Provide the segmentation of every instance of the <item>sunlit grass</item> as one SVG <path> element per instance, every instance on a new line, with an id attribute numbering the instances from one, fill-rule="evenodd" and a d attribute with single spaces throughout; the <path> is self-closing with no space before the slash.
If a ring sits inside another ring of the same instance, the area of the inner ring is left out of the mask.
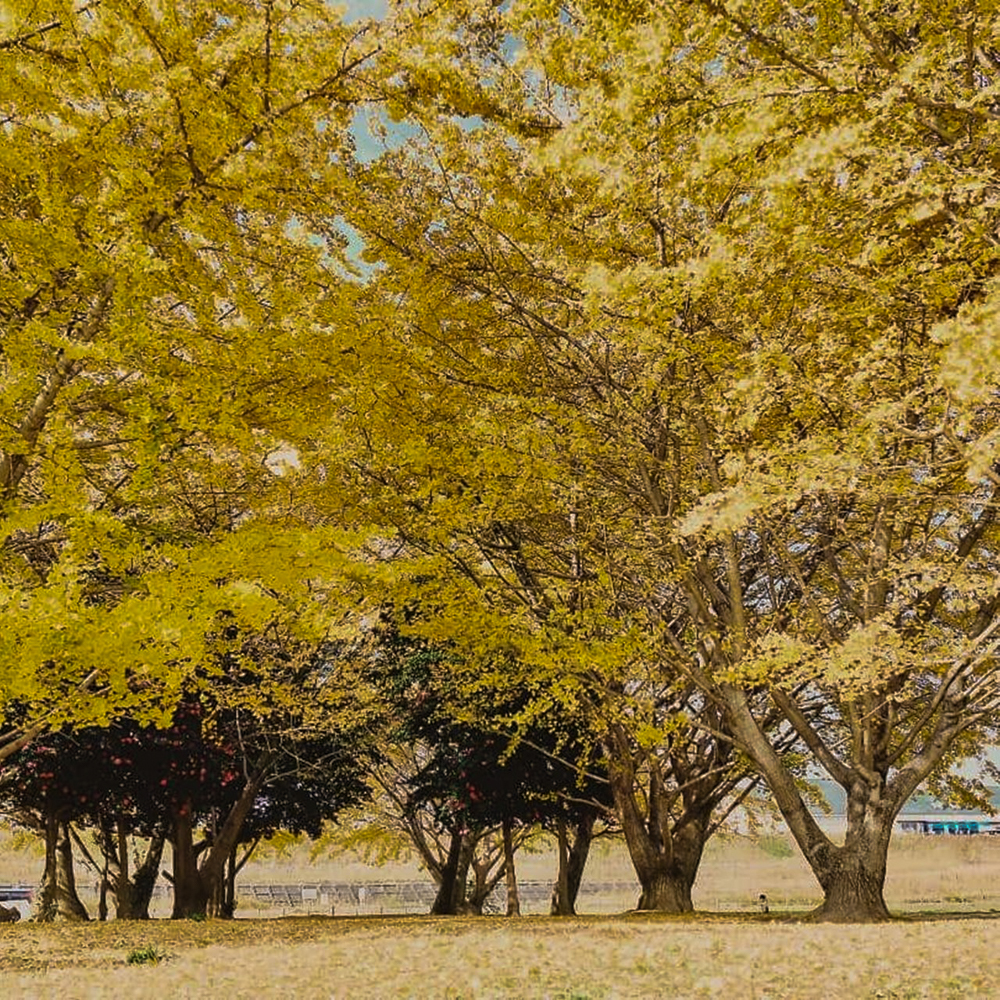
<path id="1" fill-rule="evenodd" d="M 969 919 L 903 922 L 885 926 L 822 926 L 757 919 L 609 917 L 580 919 L 416 918 L 293 918 L 263 921 L 34 926 L 22 925 L 0 929 L 0 969 L 5 995 L 60 998 L 221 997 L 231 998 L 524 997 L 552 998 L 669 997 L 797 998 L 994 996 L 995 953 L 1000 945 L 1000 921 Z M 129 966 L 127 957 L 141 947 L 171 956 L 160 964 Z"/>
<path id="2" fill-rule="evenodd" d="M 884 926 L 819 927 L 786 919 L 819 901 L 817 886 L 799 854 L 731 838 L 711 843 L 695 892 L 697 906 L 725 915 L 678 918 L 595 916 L 572 920 L 480 918 L 377 917 L 297 918 L 195 923 L 166 921 L 42 926 L 25 923 L 0 927 L 0 995 L 44 998 L 249 997 L 259 998 L 414 998 L 548 997 L 554 1000 L 642 997 L 796 998 L 990 997 L 998 995 L 993 970 L 1000 939 L 1000 919 L 909 919 Z M 988 910 L 1000 904 L 1000 838 L 901 838 L 893 845 L 887 894 L 893 911 Z M 414 865 L 375 870 L 345 859 L 309 861 L 307 844 L 282 857 L 266 856 L 243 873 L 246 882 L 402 879 L 422 877 Z M 595 852 L 587 876 L 596 883 L 632 879 L 626 854 L 616 847 Z M 40 859 L 26 845 L 7 842 L 0 850 L 8 881 L 33 880 Z M 543 853 L 519 860 L 522 878 L 542 880 L 554 875 L 554 857 Z M 754 914 L 752 901 L 765 890 L 773 905 L 770 919 Z M 164 961 L 129 965 L 130 954 L 165 956 Z M 620 909 L 634 905 L 634 895 L 624 895 Z"/>

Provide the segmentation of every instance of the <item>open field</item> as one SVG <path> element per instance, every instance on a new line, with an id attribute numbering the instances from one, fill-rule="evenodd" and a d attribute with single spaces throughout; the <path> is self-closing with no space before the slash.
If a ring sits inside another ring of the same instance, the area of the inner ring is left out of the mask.
<path id="1" fill-rule="evenodd" d="M 995 957 L 1000 951 L 1000 838 L 904 836 L 893 845 L 887 894 L 892 909 L 908 916 L 888 926 L 812 926 L 795 920 L 820 898 L 809 871 L 784 838 L 718 839 L 710 845 L 694 898 L 705 915 L 683 918 L 612 915 L 635 905 L 635 892 L 625 888 L 615 897 L 581 896 L 581 910 L 601 915 L 565 920 L 528 916 L 521 919 L 395 917 L 366 914 L 263 919 L 246 903 L 238 921 L 38 926 L 28 923 L 0 927 L 0 980 L 3 996 L 71 999 L 92 997 L 139 998 L 391 998 L 549 997 L 553 1000 L 642 997 L 804 998 L 1000 997 Z M 404 881 L 422 877 L 415 865 L 367 866 L 356 860 L 310 859 L 304 843 L 283 856 L 267 853 L 244 872 L 243 883 Z M 0 840 L 0 881 L 34 881 L 41 861 L 29 841 L 11 841 L 9 833 Z M 592 883 L 629 882 L 634 877 L 620 844 L 595 850 L 586 878 Z M 521 878 L 539 881 L 553 877 L 554 857 L 547 851 L 519 859 Z M 168 956 L 160 965 L 127 965 L 129 952 L 150 947 Z M 758 892 L 767 891 L 773 910 L 768 918 L 752 912 Z"/>
<path id="2" fill-rule="evenodd" d="M 838 998 L 997 997 L 996 955 L 1000 947 L 1000 919 L 907 920 L 884 926 L 813 926 L 774 919 L 609 917 L 556 920 L 549 918 L 313 918 L 255 921 L 40 926 L 28 924 L 0 927 L 0 975 L 4 996 L 80 1000 L 93 997 L 136 998 L 303 998 L 552 998 L 675 998 L 725 997 L 729 1000 Z M 132 949 L 154 947 L 170 956 L 160 964 L 129 966 L 125 960 Z"/>
<path id="3" fill-rule="evenodd" d="M 931 837 L 909 834 L 895 837 L 890 852 L 886 897 L 892 911 L 902 914 L 918 911 L 976 912 L 1000 911 L 1000 836 Z M 773 912 L 798 915 L 820 903 L 819 886 L 789 838 L 777 835 L 754 841 L 739 837 L 718 837 L 709 842 L 694 893 L 696 909 L 718 913 L 753 910 L 757 894 L 766 892 Z M 310 862 L 310 844 L 302 843 L 283 854 L 265 851 L 241 873 L 238 885 L 268 884 L 355 883 L 429 881 L 416 864 L 394 863 L 375 868 L 353 858 L 319 858 Z M 578 909 L 583 914 L 615 914 L 635 907 L 639 887 L 622 843 L 595 844 L 584 878 Z M 37 883 L 44 862 L 37 838 L 0 831 L 0 883 Z M 552 884 L 557 866 L 553 850 L 518 855 L 518 876 L 520 880 Z M 238 917 L 282 916 L 289 908 L 269 907 L 247 894 L 241 896 Z M 78 881 L 81 897 L 91 913 L 96 912 L 95 874 L 78 863 Z M 371 901 L 366 907 L 337 907 L 338 914 L 380 915 L 404 909 Z M 524 913 L 547 913 L 547 895 L 523 901 Z M 154 916 L 169 915 L 169 899 L 164 895 L 154 900 Z M 593 890 L 610 882 L 620 886 L 615 891 Z M 317 905 L 310 907 L 315 912 L 330 913 Z M 169 851 L 162 866 L 170 868 Z M 410 912 L 426 912 L 411 904 Z"/>

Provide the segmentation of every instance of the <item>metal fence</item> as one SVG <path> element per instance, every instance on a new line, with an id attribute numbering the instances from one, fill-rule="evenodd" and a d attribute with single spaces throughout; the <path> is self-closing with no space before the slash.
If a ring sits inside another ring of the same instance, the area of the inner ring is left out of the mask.
<path id="1" fill-rule="evenodd" d="M 282 915 L 293 911 L 342 915 L 359 914 L 428 913 L 438 890 L 432 881 L 408 881 L 342 882 L 328 881 L 273 884 L 237 883 L 238 913 L 242 915 Z M 623 901 L 635 898 L 639 888 L 636 882 L 585 882 L 579 892 L 584 910 L 621 909 Z M 548 913 L 553 887 L 552 881 L 518 881 L 519 899 L 524 912 Z M 0 885 L 0 903 L 15 904 L 25 917 L 30 913 L 30 904 L 37 889 L 37 885 L 19 884 Z M 505 911 L 505 885 L 501 882 L 486 901 L 484 912 L 500 913 Z M 152 891 L 156 909 L 162 913 L 168 906 L 173 887 L 159 880 Z M 98 895 L 99 884 L 84 889 Z M 593 905 L 599 900 L 607 906 Z"/>
<path id="2" fill-rule="evenodd" d="M 435 898 L 437 887 L 430 881 L 326 882 L 283 884 L 237 884 L 238 909 L 244 912 L 250 909 L 300 910 L 338 914 L 361 913 L 401 913 L 428 912 Z M 522 908 L 547 913 L 551 898 L 553 886 L 551 881 L 526 881 L 518 881 L 518 893 Z M 638 891 L 638 884 L 631 882 L 589 882 L 581 886 L 580 897 L 633 897 Z M 502 912 L 505 907 L 505 887 L 502 882 L 493 890 L 484 907 L 487 912 Z"/>

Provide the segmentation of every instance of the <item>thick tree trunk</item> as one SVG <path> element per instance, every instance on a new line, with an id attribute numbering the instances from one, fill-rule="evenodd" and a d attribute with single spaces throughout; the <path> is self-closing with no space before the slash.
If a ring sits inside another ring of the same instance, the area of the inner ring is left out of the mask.
<path id="1" fill-rule="evenodd" d="M 72 846 L 68 824 L 60 822 L 57 812 L 51 811 L 44 816 L 44 828 L 46 851 L 45 869 L 42 884 L 35 905 L 34 919 L 39 922 L 50 922 L 55 920 L 84 921 L 89 919 L 88 913 L 77 895 L 73 865 Z"/>
<path id="2" fill-rule="evenodd" d="M 468 863 L 466 860 L 465 869 L 460 876 L 461 856 L 463 852 L 463 834 L 452 830 L 447 859 L 441 869 L 441 875 L 437 895 L 429 913 L 433 915 L 454 915 L 458 913 L 459 907 L 464 896 L 465 884 Z"/>
<path id="3" fill-rule="evenodd" d="M 572 843 L 569 842 L 567 826 L 564 820 L 559 820 L 557 831 L 559 842 L 559 871 L 553 894 L 550 911 L 551 915 L 576 915 L 575 905 L 593 838 L 593 828 L 596 821 L 596 814 L 588 813 L 578 819 Z"/>
<path id="4" fill-rule="evenodd" d="M 812 867 L 824 891 L 824 903 L 812 914 L 815 919 L 833 922 L 879 922 L 890 918 L 883 894 L 887 868 L 887 856 L 895 813 L 868 801 L 868 787 L 859 783 L 847 792 L 848 827 L 844 845 L 816 852 Z"/>
<path id="5" fill-rule="evenodd" d="M 173 860 L 173 870 L 171 876 L 174 897 L 171 919 L 182 919 L 207 915 L 210 892 L 199 873 L 194 843 L 190 803 L 175 810 L 172 819 L 173 832 L 171 840 Z"/>
<path id="6" fill-rule="evenodd" d="M 656 871 L 646 871 L 640 874 L 641 893 L 636 908 L 641 911 L 657 911 L 669 913 L 688 913 L 694 911 L 691 892 L 693 881 L 678 872 L 664 868 Z"/>
<path id="7" fill-rule="evenodd" d="M 641 887 L 637 909 L 677 913 L 693 912 L 691 892 L 701 860 L 711 815 L 711 799 L 706 799 L 700 811 L 697 804 L 686 803 L 682 822 L 675 820 L 666 806 L 667 793 L 660 773 L 651 766 L 645 815 L 636 799 L 636 777 L 631 761 L 631 750 L 620 735 L 616 745 L 616 758 L 610 770 L 612 791 L 632 863 Z"/>
<path id="8" fill-rule="evenodd" d="M 824 902 L 813 913 L 814 919 L 835 922 L 879 922 L 890 918 L 883 894 L 887 863 L 887 853 L 894 821 L 901 805 L 932 766 L 930 757 L 898 778 L 892 791 L 886 788 L 886 775 L 870 771 L 865 779 L 856 770 L 831 758 L 828 762 L 847 791 L 847 830 L 844 845 L 837 845 L 821 830 L 801 798 L 794 779 L 757 724 L 742 691 L 736 688 L 723 687 L 733 730 L 762 773 L 788 826 L 824 892 Z"/>
<path id="9" fill-rule="evenodd" d="M 868 851 L 841 849 L 836 859 L 820 876 L 825 895 L 824 902 L 813 913 L 813 917 L 820 920 L 834 922 L 877 922 L 890 919 L 890 914 L 884 900 L 883 891 L 886 873 L 885 852 L 875 845 Z"/>
<path id="10" fill-rule="evenodd" d="M 506 916 L 520 916 L 520 907 L 515 865 L 515 854 L 513 844 L 513 838 L 512 821 L 508 818 L 504 818 L 502 829 L 504 856 L 504 866 L 506 885 L 507 901 Z"/>

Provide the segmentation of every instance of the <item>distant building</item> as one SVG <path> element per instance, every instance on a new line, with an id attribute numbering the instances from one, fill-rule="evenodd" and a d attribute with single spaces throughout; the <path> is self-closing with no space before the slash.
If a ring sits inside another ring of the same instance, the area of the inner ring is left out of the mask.
<path id="1" fill-rule="evenodd" d="M 898 831 L 904 833 L 918 833 L 928 835 L 974 835 L 981 834 L 1000 835 L 1000 818 L 992 818 L 981 814 L 959 815 L 948 815 L 939 813 L 917 815 L 909 814 L 898 817 L 895 826 Z"/>
<path id="2" fill-rule="evenodd" d="M 894 831 L 898 833 L 917 833 L 927 835 L 1000 835 L 1000 787 L 990 786 L 987 792 L 998 815 L 992 817 L 980 811 L 942 806 L 933 796 L 922 790 L 915 793 L 903 806 L 894 824 Z M 846 793 L 840 785 L 828 779 L 811 779 L 812 786 L 822 797 L 823 803 L 810 802 L 810 810 L 821 828 L 834 835 L 842 835 L 846 829 Z"/>

